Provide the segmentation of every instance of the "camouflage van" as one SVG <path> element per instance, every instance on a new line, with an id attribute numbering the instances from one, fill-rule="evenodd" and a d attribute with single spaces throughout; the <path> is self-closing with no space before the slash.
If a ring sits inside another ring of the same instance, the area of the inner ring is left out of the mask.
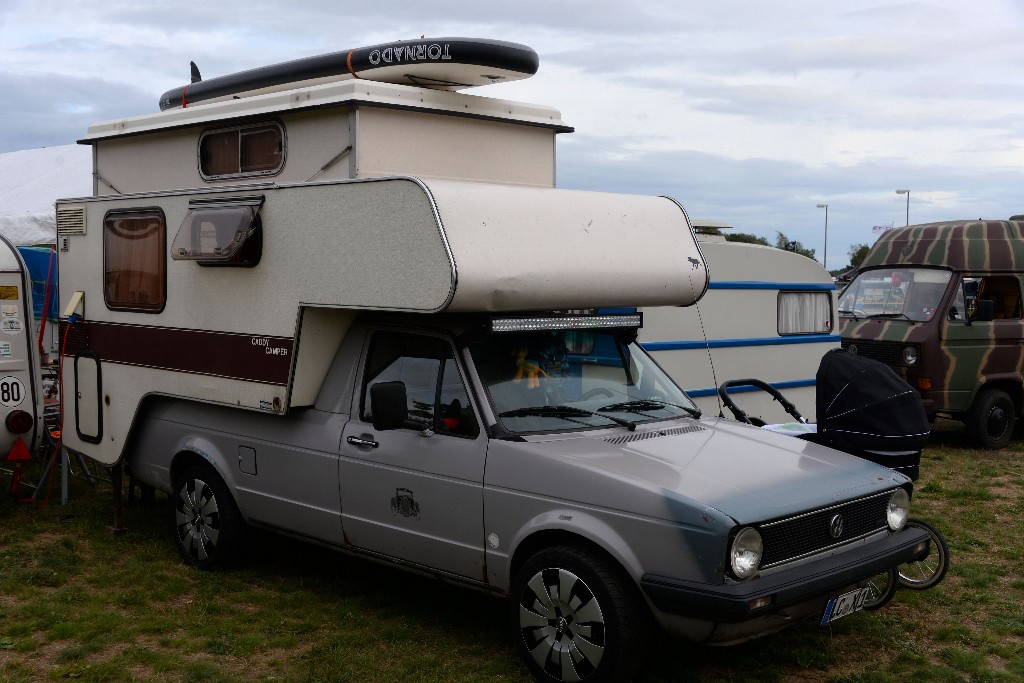
<path id="1" fill-rule="evenodd" d="M 857 275 L 839 297 L 842 346 L 849 351 L 881 361 L 893 368 L 921 393 L 929 418 L 940 415 L 963 421 L 972 437 L 985 448 L 1001 448 L 1009 442 L 1024 403 L 1024 319 L 1021 301 L 1021 279 L 1024 268 L 1024 242 L 1021 231 L 1024 221 L 979 220 L 924 224 L 891 230 L 879 239 L 864 260 Z"/>

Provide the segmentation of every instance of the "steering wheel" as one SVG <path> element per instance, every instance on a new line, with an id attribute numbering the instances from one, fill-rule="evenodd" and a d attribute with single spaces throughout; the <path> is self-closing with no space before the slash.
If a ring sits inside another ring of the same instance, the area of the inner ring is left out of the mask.
<path id="1" fill-rule="evenodd" d="M 614 398 L 614 394 L 608 389 L 602 387 L 598 387 L 585 392 L 578 400 L 582 401 L 591 399 L 592 398 L 603 395 L 609 398 Z"/>

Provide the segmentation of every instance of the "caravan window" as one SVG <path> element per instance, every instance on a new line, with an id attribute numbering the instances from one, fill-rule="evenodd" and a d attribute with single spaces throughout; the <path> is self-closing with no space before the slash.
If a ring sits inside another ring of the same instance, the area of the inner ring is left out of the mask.
<path id="1" fill-rule="evenodd" d="M 250 197 L 234 197 L 223 200 L 192 201 L 188 211 L 172 243 L 170 256 L 175 260 L 193 260 L 204 266 L 216 265 L 252 267 L 260 262 L 262 251 L 262 225 L 258 212 L 263 200 L 262 196 Z"/>
<path id="2" fill-rule="evenodd" d="M 104 298 L 107 306 L 111 309 L 156 313 L 163 310 L 166 300 L 166 222 L 162 210 L 153 208 L 127 211 L 113 211 L 107 214 L 104 220 L 103 249 L 104 259 Z"/>
<path id="3" fill-rule="evenodd" d="M 201 176 L 206 180 L 252 175 L 272 175 L 280 172 L 284 162 L 284 129 L 280 123 L 274 122 L 207 131 L 200 136 L 199 147 L 199 163 Z"/>
<path id="4" fill-rule="evenodd" d="M 778 331 L 780 335 L 795 334 L 813 334 L 830 333 L 832 329 L 831 293 L 826 291 L 797 291 L 795 292 L 780 292 L 778 298 Z"/>

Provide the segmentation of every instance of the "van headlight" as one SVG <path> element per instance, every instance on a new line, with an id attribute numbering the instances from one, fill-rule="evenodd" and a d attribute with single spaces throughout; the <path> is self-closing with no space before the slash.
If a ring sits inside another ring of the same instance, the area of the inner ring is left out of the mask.
<path id="1" fill-rule="evenodd" d="M 902 348 L 902 359 L 904 363 L 909 366 L 916 365 L 919 359 L 919 351 L 917 346 L 909 345 Z"/>
<path id="2" fill-rule="evenodd" d="M 893 531 L 898 531 L 903 528 L 909 515 L 910 497 L 906 490 L 902 488 L 898 488 L 891 495 L 887 508 L 887 521 L 889 528 Z"/>
<path id="3" fill-rule="evenodd" d="M 752 527 L 745 527 L 736 534 L 730 547 L 730 563 L 733 574 L 740 579 L 745 579 L 749 578 L 757 573 L 763 553 L 763 545 L 760 533 Z"/>

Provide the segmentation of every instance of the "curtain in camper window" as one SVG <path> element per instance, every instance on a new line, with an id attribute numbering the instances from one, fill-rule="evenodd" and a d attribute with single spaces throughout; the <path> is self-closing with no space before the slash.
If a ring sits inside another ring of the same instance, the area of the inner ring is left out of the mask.
<path id="1" fill-rule="evenodd" d="M 104 220 L 103 248 L 104 252 L 104 298 L 108 308 L 154 313 L 162 311 L 166 301 L 165 261 L 166 257 L 166 224 L 163 212 L 159 208 L 129 211 L 116 211 L 108 213 Z"/>
<path id="2" fill-rule="evenodd" d="M 801 292 L 780 292 L 778 299 L 778 330 L 780 335 L 798 334 L 829 333 L 832 327 L 831 292 Z"/>

